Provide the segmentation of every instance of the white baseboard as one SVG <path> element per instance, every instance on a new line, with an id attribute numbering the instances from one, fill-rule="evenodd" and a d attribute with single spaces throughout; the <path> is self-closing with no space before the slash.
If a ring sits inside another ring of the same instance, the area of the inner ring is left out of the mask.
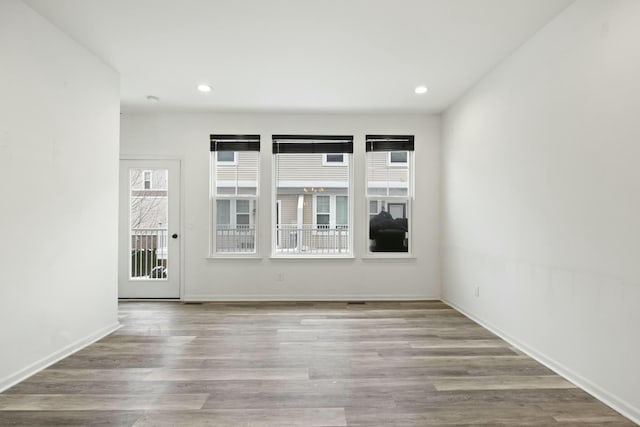
<path id="1" fill-rule="evenodd" d="M 91 334 L 86 337 L 76 341 L 61 349 L 37 361 L 15 373 L 8 376 L 0 380 L 0 393 L 22 381 L 68 356 L 103 338 L 121 327 L 120 323 L 115 323 L 99 330 Z"/>
<path id="2" fill-rule="evenodd" d="M 441 297 L 441 300 L 474 321 L 495 334 L 510 344 L 545 366 L 574 384 L 634 422 L 640 425 L 640 408 L 636 408 L 624 400 L 612 394 L 550 357 L 538 351 L 506 333 L 494 325 L 481 319 L 455 304 Z"/>
<path id="3" fill-rule="evenodd" d="M 261 302 L 286 302 L 290 301 L 305 302 L 314 302 L 367 301 L 423 301 L 440 300 L 440 296 L 410 295 L 308 295 L 248 295 L 244 294 L 236 295 L 204 295 L 195 294 L 193 295 L 185 295 L 181 298 L 183 302 L 241 302 L 252 301 Z"/>

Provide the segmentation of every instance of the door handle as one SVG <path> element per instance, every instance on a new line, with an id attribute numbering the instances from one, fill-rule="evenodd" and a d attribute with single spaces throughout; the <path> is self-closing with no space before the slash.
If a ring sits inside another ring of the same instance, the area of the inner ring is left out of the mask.
<path id="1" fill-rule="evenodd" d="M 178 234 L 174 234 L 176 233 L 172 234 L 172 236 L 170 236 L 174 239 L 177 239 L 178 238 Z"/>

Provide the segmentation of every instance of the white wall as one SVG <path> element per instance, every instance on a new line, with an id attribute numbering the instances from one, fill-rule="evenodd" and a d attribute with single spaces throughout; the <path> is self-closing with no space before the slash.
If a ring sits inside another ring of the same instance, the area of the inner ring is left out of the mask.
<path id="1" fill-rule="evenodd" d="M 3 0 L 0 5 L 0 266 L 0 390 L 98 337 L 117 326 L 116 240 L 119 107 L 119 80 L 117 74 L 22 3 L 14 0 Z"/>
<path id="2" fill-rule="evenodd" d="M 297 115 L 275 114 L 159 114 L 124 114 L 121 121 L 121 155 L 132 155 L 176 157 L 182 159 L 184 215 L 184 299 L 236 300 L 259 299 L 419 299 L 439 297 L 438 225 L 439 175 L 439 117 L 420 115 Z M 270 259 L 272 134 L 354 134 L 355 259 L 330 260 L 324 259 L 290 260 Z M 209 227 L 209 137 L 210 133 L 256 133 L 262 135 L 261 167 L 262 171 L 259 229 L 261 260 L 207 260 Z M 416 191 L 414 217 L 414 259 L 362 260 L 366 245 L 367 224 L 364 195 L 365 147 L 364 138 L 366 133 L 383 134 L 414 134 L 416 138 Z M 278 274 L 283 274 L 284 282 L 276 281 Z"/>
<path id="3" fill-rule="evenodd" d="M 640 1 L 582 1 L 573 4 L 481 81 L 443 116 L 443 275 L 445 299 L 496 330 L 636 420 L 640 420 L 640 235 Z M 476 286 L 480 287 L 479 297 L 474 296 Z"/>

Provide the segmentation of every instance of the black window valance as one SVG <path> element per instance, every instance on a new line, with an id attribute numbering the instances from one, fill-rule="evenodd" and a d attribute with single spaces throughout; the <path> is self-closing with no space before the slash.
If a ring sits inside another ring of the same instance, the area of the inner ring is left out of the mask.
<path id="1" fill-rule="evenodd" d="M 260 151 L 260 135 L 244 135 L 222 134 L 210 134 L 210 151 Z"/>
<path id="2" fill-rule="evenodd" d="M 414 135 L 366 135 L 366 152 L 375 151 L 414 151 Z"/>
<path id="3" fill-rule="evenodd" d="M 273 135 L 273 154 L 296 153 L 353 153 L 353 136 L 349 135 Z"/>

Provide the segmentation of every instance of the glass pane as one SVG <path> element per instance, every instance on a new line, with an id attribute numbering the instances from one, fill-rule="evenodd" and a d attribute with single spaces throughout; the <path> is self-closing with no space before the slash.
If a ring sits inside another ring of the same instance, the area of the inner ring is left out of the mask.
<path id="1" fill-rule="evenodd" d="M 330 211 L 330 197 L 328 196 L 317 196 L 317 202 L 316 209 L 317 213 L 329 213 Z"/>
<path id="2" fill-rule="evenodd" d="M 235 187 L 217 187 L 217 194 L 220 195 L 235 195 L 236 190 Z"/>
<path id="3" fill-rule="evenodd" d="M 404 158 L 408 160 L 409 152 L 379 152 L 373 151 L 367 153 L 367 193 L 369 196 L 404 195 L 410 195 L 409 183 L 410 171 L 408 167 L 396 167 L 399 165 L 389 161 L 391 158 L 398 159 Z"/>
<path id="4" fill-rule="evenodd" d="M 336 196 L 336 225 L 344 225 L 348 224 L 348 196 Z"/>
<path id="5" fill-rule="evenodd" d="M 404 151 L 393 151 L 395 152 L 390 152 L 390 159 L 391 163 L 407 163 L 408 156 L 408 152 Z"/>
<path id="6" fill-rule="evenodd" d="M 230 210 L 230 206 L 231 200 L 217 200 L 216 207 L 216 225 L 230 225 L 230 217 L 231 219 Z"/>
<path id="7" fill-rule="evenodd" d="M 277 254 L 288 255 L 344 255 L 352 253 L 348 207 L 346 217 L 340 219 L 346 223 L 339 228 L 333 224 L 336 220 L 335 205 L 338 196 L 348 198 L 349 194 L 351 153 L 329 153 L 329 160 L 342 160 L 341 164 L 336 162 L 330 167 L 326 167 L 327 153 L 288 153 L 275 155 L 274 168 L 275 191 L 272 202 L 280 201 L 275 230 L 271 233 Z"/>
<path id="8" fill-rule="evenodd" d="M 249 200 L 237 200 L 236 203 L 236 212 L 239 213 L 244 213 L 248 214 L 250 209 L 250 204 Z"/>
<path id="9" fill-rule="evenodd" d="M 151 189 L 152 181 L 152 172 L 150 171 L 144 171 L 143 175 L 144 183 L 144 189 Z"/>
<path id="10" fill-rule="evenodd" d="M 408 194 L 408 188 L 389 188 L 388 191 L 389 195 L 392 196 L 407 196 Z"/>
<path id="11" fill-rule="evenodd" d="M 218 162 L 234 162 L 235 160 L 235 152 L 229 151 L 219 151 L 221 152 L 217 152 L 217 158 Z"/>
<path id="12" fill-rule="evenodd" d="M 217 195 L 257 195 L 259 172 L 259 152 L 217 152 L 217 161 L 215 165 L 215 173 L 214 180 Z"/>
<path id="13" fill-rule="evenodd" d="M 378 201 L 370 201 L 369 204 L 369 213 L 372 214 L 376 214 L 379 212 L 378 209 Z"/>
<path id="14" fill-rule="evenodd" d="M 406 205 L 402 203 L 388 203 L 388 211 L 394 219 L 402 218 L 406 218 Z"/>
<path id="15" fill-rule="evenodd" d="M 247 195 L 245 196 L 252 195 L 257 195 L 257 188 L 255 187 L 238 187 L 237 190 L 237 194 L 240 195 Z"/>
<path id="16" fill-rule="evenodd" d="M 253 210 L 254 205 L 254 201 L 248 200 L 217 200 L 217 206 L 222 206 L 222 210 L 218 210 L 218 222 L 216 226 L 215 237 L 216 253 L 255 253 L 255 228 L 252 224 L 252 216 L 256 214 Z"/>
<path id="17" fill-rule="evenodd" d="M 370 215 L 369 234 L 369 250 L 372 252 L 408 252 L 409 242 L 409 219 L 408 200 L 400 201 L 397 199 L 389 199 L 385 200 L 369 200 Z M 386 203 L 387 209 L 383 209 Z"/>
<path id="18" fill-rule="evenodd" d="M 343 161 L 343 154 L 326 154 L 326 162 L 329 163 L 342 163 Z"/>
<path id="19" fill-rule="evenodd" d="M 330 224 L 330 215 L 328 214 L 318 214 L 317 217 L 317 224 L 320 225 L 326 225 Z"/>
<path id="20" fill-rule="evenodd" d="M 131 262 L 130 279 L 159 280 L 166 280 L 168 272 L 168 237 L 167 233 L 168 213 L 168 169 L 145 170 L 132 167 L 130 171 L 130 220 Z"/>

